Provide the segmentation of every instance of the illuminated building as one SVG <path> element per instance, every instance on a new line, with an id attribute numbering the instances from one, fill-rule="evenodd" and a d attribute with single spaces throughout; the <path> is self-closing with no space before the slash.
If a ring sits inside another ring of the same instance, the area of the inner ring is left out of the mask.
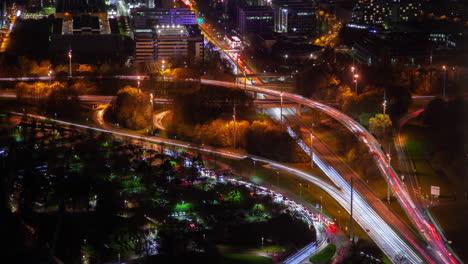
<path id="1" fill-rule="evenodd" d="M 417 1 L 396 0 L 392 1 L 386 0 L 360 0 L 355 6 L 352 13 L 352 23 L 361 24 L 381 24 L 385 22 L 403 22 L 415 20 L 420 16 L 421 8 L 421 3 Z"/>
<path id="2" fill-rule="evenodd" d="M 274 31 L 274 18 L 275 16 L 273 8 L 262 6 L 257 6 L 255 7 L 243 7 L 238 9 L 238 27 L 241 34 L 254 33 L 265 33 Z"/>

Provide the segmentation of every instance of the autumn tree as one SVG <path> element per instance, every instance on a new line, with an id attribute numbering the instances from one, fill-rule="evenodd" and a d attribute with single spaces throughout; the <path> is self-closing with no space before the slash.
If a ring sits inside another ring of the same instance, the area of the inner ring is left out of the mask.
<path id="1" fill-rule="evenodd" d="M 152 112 L 150 98 L 149 94 L 143 92 L 139 89 L 130 86 L 126 86 L 118 91 L 117 98 L 113 107 L 113 112 L 115 120 L 123 126 L 135 130 L 142 129 L 150 125 Z"/>

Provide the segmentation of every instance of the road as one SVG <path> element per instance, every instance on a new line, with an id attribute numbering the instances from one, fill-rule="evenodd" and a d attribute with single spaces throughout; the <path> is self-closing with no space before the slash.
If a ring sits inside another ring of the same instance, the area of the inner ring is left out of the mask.
<path id="1" fill-rule="evenodd" d="M 314 144 L 313 148 L 314 154 L 314 160 L 320 160 L 319 164 L 323 164 L 327 167 L 332 167 L 336 173 L 328 173 L 324 171 L 334 184 L 341 188 L 350 188 L 349 182 L 351 178 L 353 178 L 355 191 L 363 196 L 366 200 L 379 214 L 385 218 L 386 222 L 390 224 L 399 231 L 400 235 L 404 237 L 407 241 L 412 241 L 413 246 L 421 250 L 427 245 L 421 242 L 417 236 L 415 236 L 410 227 L 409 227 L 384 204 L 381 200 L 348 165 L 330 150 L 326 144 L 316 137 L 314 137 Z M 296 125 L 310 132 L 295 115 L 295 111 L 287 108 L 283 110 L 283 121 L 285 124 L 290 135 L 294 138 L 304 151 L 310 155 L 310 145 L 306 144 L 301 136 L 296 134 L 292 129 L 291 126 Z M 280 111 L 277 109 L 267 109 L 266 113 L 278 121 L 280 120 Z"/>
<path id="2" fill-rule="evenodd" d="M 357 122 L 348 116 L 333 108 L 315 101 L 290 93 L 286 93 L 281 92 L 283 98 L 290 99 L 310 108 L 317 109 L 324 112 L 338 121 L 358 137 L 361 142 L 367 145 L 370 153 L 374 155 L 377 167 L 393 191 L 403 209 L 416 226 L 418 230 L 430 245 L 432 252 L 427 252 L 423 249 L 417 249 L 423 255 L 428 255 L 425 253 L 430 253 L 431 257 L 426 257 L 426 261 L 434 261 L 437 263 L 458 263 L 462 261 L 456 259 L 448 245 L 447 241 L 443 239 L 439 232 L 435 228 L 431 218 L 429 218 L 425 212 L 424 208 L 419 207 L 415 204 L 406 190 L 397 174 L 392 167 L 381 147 L 380 143 L 362 126 Z M 204 23 L 200 26 L 207 39 L 211 42 L 230 59 L 231 63 L 236 64 L 236 73 L 242 72 L 242 67 L 245 74 L 251 74 L 255 72 L 244 63 L 238 54 L 229 53 L 224 51 L 225 45 L 218 40 L 217 41 L 216 32 L 213 38 L 208 24 Z M 269 89 L 257 87 L 250 85 L 244 84 L 245 89 L 249 86 L 248 90 L 275 96 L 280 96 L 280 92 Z M 191 0 L 183 0 L 184 4 L 197 11 Z M 220 82 L 214 85 L 236 88 L 231 84 Z M 205 84 L 217 82 L 215 81 L 205 82 Z M 417 244 L 412 245 L 417 248 Z"/>
<path id="3" fill-rule="evenodd" d="M 349 212 L 350 208 L 350 202 L 351 189 L 342 184 L 345 188 L 339 189 L 315 176 L 285 165 L 269 160 L 254 156 L 228 151 L 219 150 L 212 148 L 170 139 L 165 139 L 145 136 L 109 127 L 103 120 L 103 116 L 104 110 L 96 111 L 95 118 L 98 124 L 102 125 L 103 129 L 66 122 L 58 120 L 52 120 L 63 124 L 80 127 L 100 131 L 147 141 L 156 143 L 160 143 L 190 149 L 212 153 L 236 159 L 250 158 L 256 161 L 268 164 L 273 168 L 283 171 L 301 178 L 317 186 L 326 192 L 344 208 Z M 422 259 L 413 250 L 373 209 L 360 195 L 354 192 L 354 220 L 365 230 L 369 230 L 368 234 L 377 244 L 391 259 L 395 259 L 401 255 L 405 255 L 411 263 L 423 263 Z M 317 164 L 321 164 L 320 166 L 329 173 L 335 173 L 333 168 L 325 166 L 320 160 L 316 160 Z"/>
<path id="4" fill-rule="evenodd" d="M 248 91 L 260 93 L 278 97 L 282 94 L 283 98 L 290 101 L 295 102 L 304 106 L 324 112 L 342 124 L 358 137 L 362 142 L 368 146 L 370 152 L 374 155 L 377 167 L 384 177 L 390 184 L 394 193 L 405 211 L 416 226 L 418 230 L 429 243 L 431 250 L 425 250 L 420 248 L 415 241 L 410 241 L 415 248 L 418 249 L 419 254 L 425 256 L 426 261 L 433 263 L 459 263 L 452 254 L 453 254 L 440 234 L 434 227 L 430 219 L 427 219 L 421 209 L 416 206 L 404 188 L 399 177 L 387 161 L 386 156 L 383 152 L 379 143 L 371 134 L 356 121 L 348 116 L 333 108 L 316 101 L 294 94 L 287 92 L 283 92 L 249 84 L 241 85 L 235 83 L 213 80 L 201 79 L 201 84 L 219 86 L 236 89 L 245 89 Z M 120 79 L 136 79 L 136 76 L 116 76 Z M 342 179 L 332 167 L 333 171 L 332 175 Z M 339 182 L 335 178 L 334 183 Z M 325 167 L 325 173 L 328 168 Z"/>
<path id="5" fill-rule="evenodd" d="M 321 111 L 338 121 L 355 135 L 363 143 L 368 147 L 370 153 L 374 156 L 377 167 L 389 184 L 402 207 L 430 246 L 430 250 L 418 249 L 419 253 L 427 256 L 426 261 L 437 263 L 460 263 L 461 261 L 457 260 L 447 243 L 436 229 L 430 218 L 424 214 L 424 210 L 416 206 L 409 195 L 406 191 L 399 177 L 389 163 L 386 156 L 381 147 L 380 143 L 361 125 L 355 120 L 334 108 L 313 100 L 295 94 L 273 90 L 253 85 L 237 85 L 234 83 L 202 79 L 202 84 L 209 84 L 246 90 L 278 97 L 281 96 L 286 99 L 297 103 L 307 107 Z M 418 248 L 417 244 L 412 245 Z"/>
<path id="6" fill-rule="evenodd" d="M 153 115 L 153 119 L 152 120 L 154 127 L 158 128 L 160 130 L 166 130 L 166 129 L 162 123 L 162 119 L 170 113 L 172 112 L 171 110 L 167 110 Z"/>

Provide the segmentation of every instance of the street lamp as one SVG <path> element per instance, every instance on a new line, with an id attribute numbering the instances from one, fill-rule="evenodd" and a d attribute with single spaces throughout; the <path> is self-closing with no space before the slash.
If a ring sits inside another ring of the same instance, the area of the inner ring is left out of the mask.
<path id="1" fill-rule="evenodd" d="M 153 93 L 150 93 L 150 97 L 151 111 L 151 134 L 153 134 L 154 129 L 153 125 L 154 111 L 154 100 Z"/>
<path id="2" fill-rule="evenodd" d="M 49 70 L 48 72 L 49 86 L 51 85 L 51 82 L 52 70 Z"/>
<path id="3" fill-rule="evenodd" d="M 140 78 L 142 77 L 138 76 L 137 77 L 137 87 L 139 90 L 140 86 Z"/>
<path id="4" fill-rule="evenodd" d="M 302 199 L 302 183 L 299 183 L 300 195 L 300 199 Z"/>
<path id="5" fill-rule="evenodd" d="M 311 166 L 311 168 L 314 168 L 314 162 L 313 158 L 314 160 L 313 144 L 313 137 L 314 139 L 313 132 L 313 124 L 312 124 L 310 132 L 310 142 L 311 140 L 310 150 Z"/>
<path id="6" fill-rule="evenodd" d="M 447 71 L 445 64 L 443 67 L 442 65 L 443 72 L 444 70 L 444 74 L 443 78 L 444 76 L 443 91 L 443 98 L 445 101 L 446 93 L 446 69 Z"/>
<path id="7" fill-rule="evenodd" d="M 244 68 L 244 91 L 246 91 L 246 84 L 247 80 L 246 75 L 246 71 Z"/>
<path id="8" fill-rule="evenodd" d="M 69 60 L 69 76 L 71 79 L 72 75 L 72 51 L 70 47 L 68 54 Z"/>
<path id="9" fill-rule="evenodd" d="M 277 185 L 279 188 L 279 171 L 276 172 L 277 176 Z"/>
<path id="10" fill-rule="evenodd" d="M 388 178 L 387 194 L 387 202 L 390 203 L 390 178 Z M 390 153 L 390 149 L 387 151 L 389 151 L 386 155 L 386 156 L 388 160 L 387 167 L 390 167 L 391 157 Z"/>
<path id="11" fill-rule="evenodd" d="M 324 197 L 320 196 L 320 200 L 321 200 L 320 204 L 320 208 L 323 212 L 323 198 Z"/>
<path id="12" fill-rule="evenodd" d="M 341 212 L 339 209 L 338 212 L 339 216 L 338 221 L 339 219 L 338 224 L 341 229 Z"/>
<path id="13" fill-rule="evenodd" d="M 283 93 L 281 90 L 280 97 L 280 115 L 281 129 L 283 129 L 283 110 L 282 112 L 283 106 Z"/>
<path id="14" fill-rule="evenodd" d="M 359 76 L 358 74 L 354 74 L 353 77 L 354 77 L 355 87 L 355 92 L 357 96 L 358 94 L 358 89 L 357 91 L 358 87 L 358 80 Z"/>
<path id="15" fill-rule="evenodd" d="M 165 67 L 165 61 L 163 58 L 161 68 L 162 78 L 163 82 L 162 83 L 162 87 L 164 90 L 164 85 L 165 77 L 164 73 L 166 65 Z"/>
<path id="16" fill-rule="evenodd" d="M 233 126 L 234 130 L 233 137 L 233 147 L 236 148 L 236 108 L 234 104 L 233 109 Z"/>

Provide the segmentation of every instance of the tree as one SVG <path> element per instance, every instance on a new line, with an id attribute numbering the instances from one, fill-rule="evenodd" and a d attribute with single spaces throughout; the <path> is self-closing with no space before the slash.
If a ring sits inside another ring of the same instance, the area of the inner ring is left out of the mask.
<path id="1" fill-rule="evenodd" d="M 201 89 L 195 92 L 177 96 L 174 100 L 174 118 L 176 123 L 179 122 L 183 124 L 192 124 L 190 125 L 202 124 L 215 119 L 221 118 L 228 119 L 232 119 L 233 109 L 234 105 L 236 105 L 236 114 L 238 120 L 245 119 L 254 111 L 253 105 L 253 101 L 243 90 L 234 90 L 222 87 L 202 87 Z"/>
<path id="2" fill-rule="evenodd" d="M 382 114 L 376 114 L 375 117 L 371 117 L 369 120 L 369 128 L 370 132 L 374 134 L 375 136 L 379 137 L 383 136 L 388 133 L 392 125 L 392 121 L 390 119 L 389 115 L 386 114 L 385 116 Z"/>
<path id="3" fill-rule="evenodd" d="M 386 94 L 388 102 L 389 102 L 388 111 L 393 120 L 397 119 L 408 111 L 408 108 L 412 101 L 411 93 L 410 93 L 409 89 L 404 86 L 397 85 L 399 86 L 389 86 L 386 90 Z"/>
<path id="4" fill-rule="evenodd" d="M 151 110 L 152 105 L 150 101 L 150 96 L 146 93 L 144 93 L 139 89 L 129 86 L 125 86 L 124 88 L 119 90 L 115 104 L 113 107 L 113 112 L 115 120 L 119 123 L 125 127 L 136 130 L 145 128 L 150 125 L 151 120 L 152 108 Z"/>

